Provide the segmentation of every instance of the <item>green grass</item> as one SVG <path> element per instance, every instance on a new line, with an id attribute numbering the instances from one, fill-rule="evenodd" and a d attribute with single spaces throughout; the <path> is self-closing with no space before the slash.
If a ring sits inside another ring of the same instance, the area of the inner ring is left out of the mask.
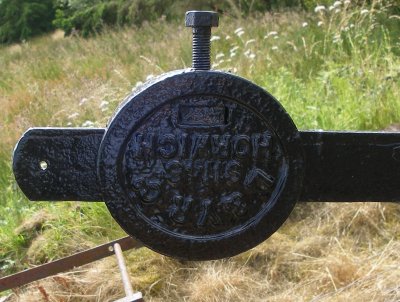
<path id="1" fill-rule="evenodd" d="M 103 203 L 69 203 L 29 202 L 17 188 L 10 169 L 12 149 L 20 136 L 28 127 L 51 126 L 79 126 L 91 124 L 104 127 L 113 111 L 129 92 L 148 78 L 170 70 L 191 67 L 191 33 L 182 23 L 159 22 L 144 25 L 141 29 L 129 28 L 105 32 L 92 39 L 73 38 L 55 39 L 55 35 L 36 39 L 24 44 L 0 48 L 0 141 L 0 276 L 17 271 L 27 266 L 51 260 L 98 243 L 122 236 L 123 232 L 112 219 Z M 381 130 L 391 124 L 400 123 L 400 18 L 392 16 L 390 9 L 382 6 L 382 1 L 374 1 L 374 7 L 342 7 L 340 12 L 328 11 L 321 13 L 285 12 L 262 15 L 247 19 L 238 20 L 223 16 L 220 27 L 213 32 L 213 68 L 230 71 L 246 78 L 265 88 L 281 102 L 300 129 L 348 130 Z M 47 220 L 35 229 L 17 234 L 16 229 L 31 219 L 35 219 L 37 213 L 44 213 Z M 294 231 L 290 224 L 281 231 L 289 234 Z"/>

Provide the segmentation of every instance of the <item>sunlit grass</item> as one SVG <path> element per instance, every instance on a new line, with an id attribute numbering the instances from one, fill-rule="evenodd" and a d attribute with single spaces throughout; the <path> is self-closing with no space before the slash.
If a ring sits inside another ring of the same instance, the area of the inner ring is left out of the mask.
<path id="1" fill-rule="evenodd" d="M 159 22 L 138 29 L 128 28 L 106 32 L 92 39 L 53 37 L 42 37 L 23 44 L 0 48 L 0 170 L 0 276 L 31 265 L 47 261 L 123 235 L 102 203 L 73 203 L 29 202 L 17 188 L 10 167 L 13 146 L 26 128 L 43 126 L 104 127 L 113 111 L 129 92 L 153 76 L 170 70 L 191 67 L 191 32 L 180 23 Z M 343 0 L 336 8 L 325 7 L 308 14 L 301 12 L 278 12 L 243 20 L 236 20 L 227 16 L 222 17 L 220 27 L 213 31 L 212 67 L 240 75 L 265 88 L 282 103 L 300 129 L 351 130 L 377 130 L 400 122 L 400 19 L 391 15 L 381 0 L 357 9 Z M 131 253 L 131 271 L 135 286 L 147 294 L 147 300 L 176 300 L 201 301 L 255 300 L 270 297 L 269 301 L 302 301 L 320 297 L 324 301 L 344 301 L 362 292 L 358 302 L 375 295 L 378 301 L 400 298 L 399 285 L 399 208 L 392 205 L 370 204 L 317 204 L 298 206 L 285 226 L 269 240 L 255 249 L 230 260 L 206 263 L 179 263 L 149 252 Z M 118 279 L 113 265 L 103 262 L 100 269 L 113 271 L 109 282 L 101 274 L 96 279 L 91 268 L 87 272 L 94 283 L 89 287 L 81 286 L 90 279 L 75 276 L 68 291 L 94 294 L 104 301 L 106 292 L 115 294 L 110 282 Z M 24 223 L 34 220 L 38 228 L 18 232 Z M 138 259 L 150 265 L 136 267 Z M 41 217 L 46 217 L 45 223 L 39 223 Z M 108 283 L 103 292 L 100 285 Z"/>

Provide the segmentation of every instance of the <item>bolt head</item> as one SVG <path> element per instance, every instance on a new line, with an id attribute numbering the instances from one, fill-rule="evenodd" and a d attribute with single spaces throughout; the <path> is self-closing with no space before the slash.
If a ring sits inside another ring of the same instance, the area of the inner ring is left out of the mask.
<path id="1" fill-rule="evenodd" d="M 185 23 L 186 27 L 218 27 L 219 23 L 219 18 L 218 13 L 210 11 L 187 11 L 185 17 Z"/>

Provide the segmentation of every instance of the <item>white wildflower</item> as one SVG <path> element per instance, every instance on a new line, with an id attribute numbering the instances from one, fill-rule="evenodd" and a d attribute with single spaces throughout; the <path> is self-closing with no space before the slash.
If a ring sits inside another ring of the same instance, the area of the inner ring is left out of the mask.
<path id="1" fill-rule="evenodd" d="M 342 40 L 341 39 L 340 35 L 335 35 L 333 41 L 334 44 L 338 43 Z"/>
<path id="2" fill-rule="evenodd" d="M 216 56 L 216 60 L 220 59 L 225 56 L 223 53 L 218 53 Z"/>
<path id="3" fill-rule="evenodd" d="M 237 52 L 235 51 L 239 49 L 239 46 L 234 46 L 234 47 L 230 49 L 231 54 L 233 52 Z"/>
<path id="4" fill-rule="evenodd" d="M 245 46 L 247 46 L 252 43 L 256 42 L 256 40 L 255 39 L 251 39 L 247 41 L 246 40 Z"/>
<path id="5" fill-rule="evenodd" d="M 239 37 L 241 37 L 245 32 L 244 31 L 240 31 L 235 34 Z"/>
<path id="6" fill-rule="evenodd" d="M 220 37 L 220 36 L 213 35 L 210 40 L 211 42 L 214 41 L 222 39 Z"/>
<path id="7" fill-rule="evenodd" d="M 356 26 L 354 24 L 350 24 L 349 26 L 350 28 L 354 28 Z"/>
<path id="8" fill-rule="evenodd" d="M 72 120 L 73 119 L 74 119 L 79 116 L 79 113 L 76 112 L 71 114 L 68 116 L 68 119 Z"/>
<path id="9" fill-rule="evenodd" d="M 264 36 L 264 39 L 266 39 L 272 36 L 273 37 L 276 39 L 278 36 L 278 32 L 274 31 L 269 32 L 268 34 Z"/>
<path id="10" fill-rule="evenodd" d="M 244 54 L 247 58 L 252 59 L 254 59 L 255 58 L 255 54 L 253 53 L 249 50 L 247 50 Z"/>
<path id="11" fill-rule="evenodd" d="M 334 6 L 329 6 L 329 11 L 332 11 L 334 8 Z"/>
<path id="12" fill-rule="evenodd" d="M 271 49 L 274 51 L 278 50 L 279 49 L 278 46 L 273 46 Z"/>
<path id="13" fill-rule="evenodd" d="M 340 9 L 336 9 L 335 12 L 336 13 L 340 13 L 341 10 Z"/>
<path id="14" fill-rule="evenodd" d="M 109 102 L 104 100 L 100 103 L 99 108 L 103 110 L 101 111 L 106 111 L 108 108 Z"/>
<path id="15" fill-rule="evenodd" d="M 321 27 L 324 23 L 325 22 L 319 21 L 317 24 L 318 27 Z"/>
<path id="16" fill-rule="evenodd" d="M 132 93 L 133 92 L 139 87 L 143 85 L 143 82 L 139 81 L 138 82 L 137 81 L 135 85 L 132 89 Z"/>
<path id="17" fill-rule="evenodd" d="M 240 28 L 238 28 L 233 32 L 239 37 L 245 33 L 242 27 L 238 27 Z"/>
<path id="18" fill-rule="evenodd" d="M 342 2 L 340 1 L 335 1 L 333 5 L 334 8 L 337 8 L 341 6 L 342 4 Z"/>
<path id="19" fill-rule="evenodd" d="M 307 22 L 303 22 L 302 25 L 303 28 L 308 26 L 308 23 Z"/>
<path id="20" fill-rule="evenodd" d="M 92 121 L 89 120 L 85 121 L 82 125 L 82 127 L 94 127 L 94 123 Z"/>
<path id="21" fill-rule="evenodd" d="M 363 15 L 365 15 L 369 13 L 369 10 L 365 9 L 361 10 L 360 14 Z"/>
<path id="22" fill-rule="evenodd" d="M 236 56 L 236 52 L 239 48 L 239 46 L 235 46 L 231 48 L 230 51 L 230 56 L 231 58 L 235 56 Z"/>
<path id="23" fill-rule="evenodd" d="M 99 108 L 103 108 L 109 105 L 109 102 L 104 100 L 100 103 Z"/>
<path id="24" fill-rule="evenodd" d="M 142 81 L 138 81 L 135 85 L 134 88 L 136 88 L 143 85 L 143 82 Z"/>
<path id="25" fill-rule="evenodd" d="M 324 5 L 319 5 L 315 7 L 314 11 L 317 13 L 325 11 L 326 9 Z"/>
<path id="26" fill-rule="evenodd" d="M 230 34 L 229 36 L 228 34 L 225 38 L 225 40 L 230 40 L 231 38 Z"/>
<path id="27" fill-rule="evenodd" d="M 85 104 L 88 100 L 87 98 L 82 98 L 80 102 L 79 101 L 79 106 L 81 106 Z"/>
<path id="28" fill-rule="evenodd" d="M 351 3 L 351 1 L 349 0 L 345 0 L 344 3 L 346 5 L 352 4 Z"/>

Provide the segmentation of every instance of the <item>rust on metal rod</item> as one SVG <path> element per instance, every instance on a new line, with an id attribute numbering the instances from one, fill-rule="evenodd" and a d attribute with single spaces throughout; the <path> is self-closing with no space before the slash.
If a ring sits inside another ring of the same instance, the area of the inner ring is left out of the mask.
<path id="1" fill-rule="evenodd" d="M 113 248 L 114 244 L 118 243 L 122 250 L 127 250 L 142 247 L 142 244 L 129 236 L 110 242 L 96 247 L 61 259 L 26 270 L 6 277 L 0 278 L 0 292 L 33 282 L 77 267 L 99 260 L 114 254 Z"/>

